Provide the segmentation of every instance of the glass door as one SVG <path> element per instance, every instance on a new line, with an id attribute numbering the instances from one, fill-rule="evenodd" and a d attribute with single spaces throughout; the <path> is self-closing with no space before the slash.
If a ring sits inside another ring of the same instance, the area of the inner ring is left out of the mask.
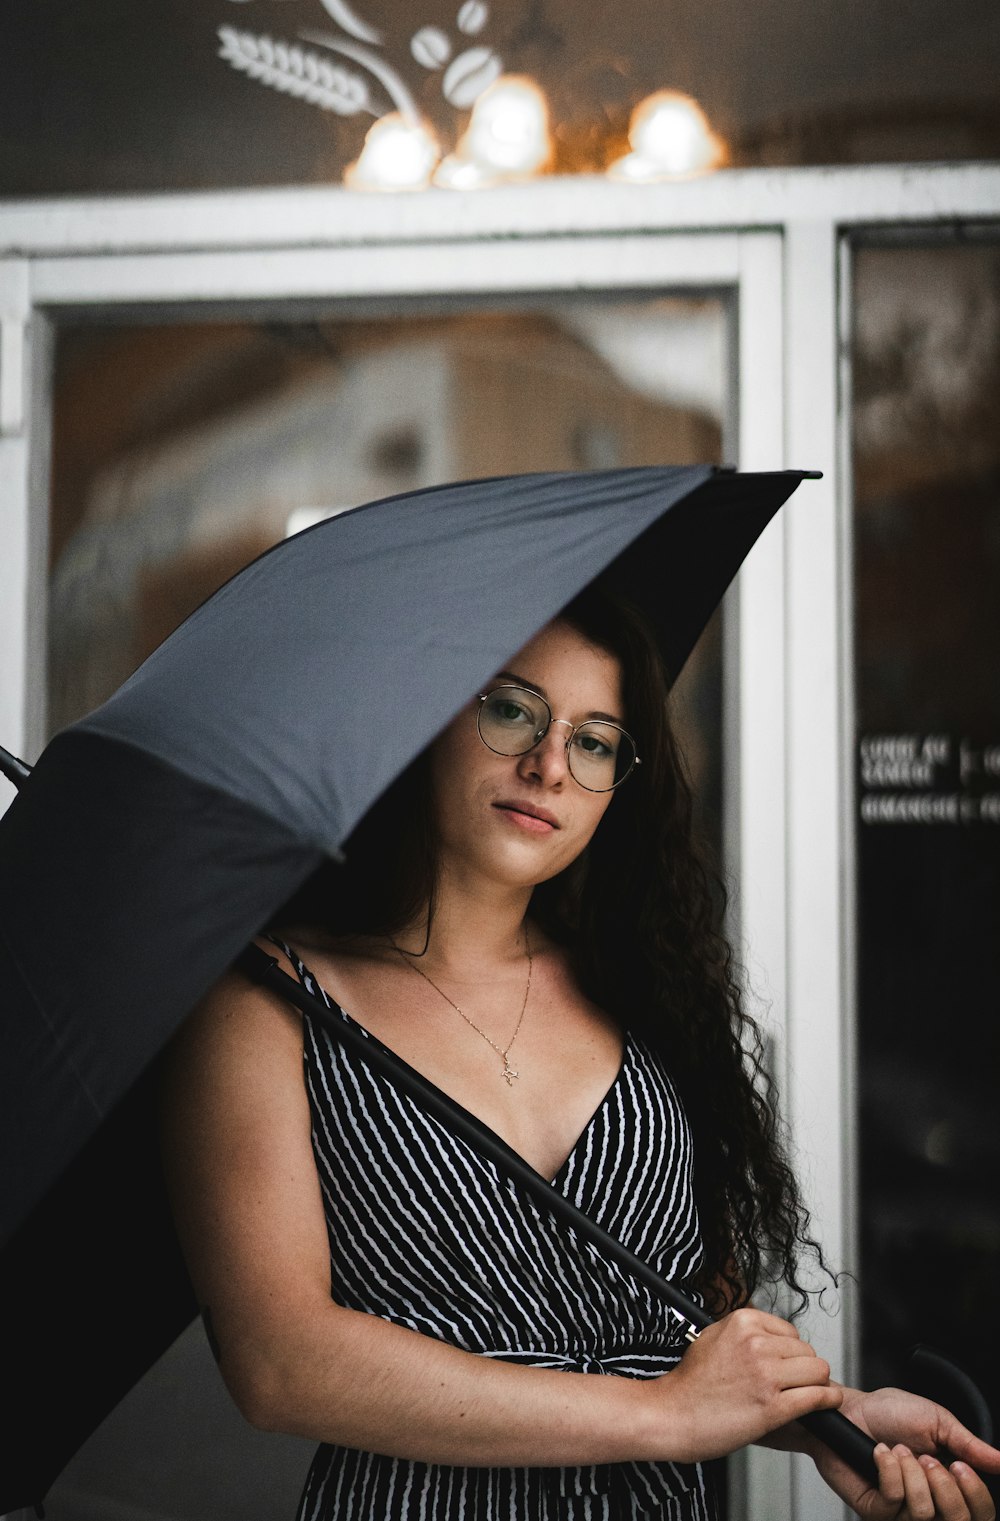
<path id="1" fill-rule="evenodd" d="M 48 606 L 48 729 L 52 733 L 101 702 L 184 617 L 231 574 L 282 537 L 357 503 L 450 480 L 519 472 L 721 460 L 730 417 L 732 296 L 719 292 L 634 290 L 571 296 L 526 295 L 518 302 L 452 301 L 433 310 L 374 303 L 363 313 L 328 308 L 292 319 L 195 322 L 65 320 L 55 330 Z M 49 1497 L 57 1521 L 85 1521 L 94 1513 L 136 1514 L 155 1493 L 159 1512 L 179 1521 L 292 1515 L 312 1451 L 309 1443 L 253 1431 L 235 1415 L 196 1322 L 83 1448 Z M 676 688 L 679 726 L 713 853 L 721 855 L 723 828 L 723 618 L 718 614 Z"/>
<path id="2" fill-rule="evenodd" d="M 1000 1416 L 998 1279 L 1000 1275 L 1000 1128 L 996 1099 L 1000 1065 L 1000 324 L 1000 242 L 984 239 L 921 239 L 866 240 L 853 254 L 852 435 L 856 807 L 853 822 L 856 855 L 861 1347 L 864 1378 L 924 1387 L 975 1425 Z M 984 1408 L 935 1357 L 909 1358 L 920 1343 L 967 1371 L 980 1387 Z"/>
<path id="3" fill-rule="evenodd" d="M 755 549 L 721 623 L 692 664 L 686 698 L 688 739 L 737 901 L 736 929 L 817 1231 L 845 1280 L 837 1314 L 810 1317 L 808 1335 L 847 1380 L 884 1377 L 912 1334 L 964 1362 L 996 1400 L 983 1354 L 999 1230 L 988 1192 L 997 1134 L 985 1074 L 995 1064 L 997 707 L 996 330 L 1000 172 L 986 164 L 912 170 L 742 171 L 644 190 L 563 179 L 478 197 L 368 198 L 316 191 L 13 208 L 0 261 L 0 720 L 0 742 L 33 760 L 51 729 L 96 702 L 203 596 L 247 559 L 314 516 L 448 475 L 703 456 L 753 469 L 820 468 L 825 478 L 800 491 Z M 275 1515 L 302 1476 L 300 1447 L 247 1435 L 191 1337 L 118 1414 L 65 1477 L 59 1521 L 107 1514 L 118 1470 L 119 1515 L 149 1509 L 148 1457 L 167 1484 L 161 1514 L 193 1518 L 191 1491 L 219 1464 L 211 1514 L 250 1516 L 263 1496 Z M 730 1517 L 841 1521 L 842 1511 L 805 1463 L 755 1448 L 732 1471 Z M 132 1470 L 126 1455 L 156 1432 Z M 185 1447 L 192 1420 L 209 1436 Z"/>

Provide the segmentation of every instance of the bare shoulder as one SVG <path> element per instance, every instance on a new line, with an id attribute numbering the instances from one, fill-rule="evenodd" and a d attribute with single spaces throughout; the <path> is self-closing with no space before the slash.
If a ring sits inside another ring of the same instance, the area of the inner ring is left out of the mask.
<path id="1" fill-rule="evenodd" d="M 252 1115 L 271 1114 L 282 1108 L 300 1110 L 303 1103 L 302 1064 L 303 1041 L 300 1015 L 290 1003 L 236 971 L 230 971 L 208 990 L 171 1041 L 162 1061 L 161 1118 L 166 1143 L 190 1142 L 207 1131 L 219 1134 L 252 1123 Z M 294 970 L 282 954 L 267 946 L 293 975 Z"/>
<path id="2" fill-rule="evenodd" d="M 268 941 L 262 947 L 276 957 L 283 970 L 290 970 L 288 959 L 280 948 L 286 945 L 323 988 L 341 1007 L 366 1008 L 373 988 L 386 970 L 397 970 L 395 955 L 383 937 L 359 934 L 337 935 L 314 925 L 282 927 L 275 941 Z"/>
<path id="3" fill-rule="evenodd" d="M 320 964 L 341 962 L 348 963 L 391 963 L 393 956 L 384 936 L 364 934 L 337 934 L 318 925 L 310 924 L 282 926 L 272 939 L 260 942 L 263 948 L 284 962 L 281 946 L 287 946 L 308 966 L 314 961 Z"/>
<path id="4" fill-rule="evenodd" d="M 214 1046 L 224 1046 L 234 1051 L 242 1045 L 254 1047 L 262 1043 L 271 1049 L 296 1042 L 301 1050 L 301 1022 L 292 1005 L 238 971 L 230 970 L 209 989 L 192 1011 L 174 1038 L 171 1055 L 176 1059 L 207 1056 Z M 294 975 L 294 969 L 286 956 L 276 948 L 262 943 L 261 947 L 278 960 L 284 970 Z"/>

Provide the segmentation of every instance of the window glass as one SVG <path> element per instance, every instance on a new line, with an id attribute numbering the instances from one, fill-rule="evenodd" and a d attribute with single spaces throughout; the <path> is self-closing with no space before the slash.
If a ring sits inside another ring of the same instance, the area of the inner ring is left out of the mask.
<path id="1" fill-rule="evenodd" d="M 220 583 L 283 536 L 360 502 L 449 480 L 525 471 L 719 460 L 727 401 L 726 314 L 720 299 L 644 299 L 547 302 L 530 310 L 270 324 L 240 322 L 168 326 L 66 326 L 58 334 L 55 374 L 49 646 L 49 718 L 53 732 L 100 703 Z M 46 1505 L 60 1521 L 155 1511 L 176 1521 L 266 1521 L 293 1514 L 312 1444 L 249 1430 L 231 1407 L 196 1323 L 106 1421 L 57 1483 Z M 679 723 L 709 835 L 718 850 L 721 831 L 721 641 L 717 617 L 678 682 Z"/>
<path id="2" fill-rule="evenodd" d="M 902 1371 L 911 1346 L 926 1343 L 967 1369 L 997 1413 L 1000 1251 L 998 1076 L 1000 1072 L 1000 532 L 1000 250 L 994 245 L 967 243 L 926 247 L 867 247 L 856 253 L 853 403 L 858 812 L 856 820 L 859 972 L 860 1155 L 864 1379 L 875 1384 L 927 1377 Z M 941 1392 L 968 1412 L 957 1391 Z"/>
<path id="3" fill-rule="evenodd" d="M 348 506 L 449 480 L 546 469 L 579 469 L 721 460 L 726 368 L 724 305 L 716 298 L 651 298 L 646 300 L 563 302 L 519 314 L 481 312 L 377 321 L 62 328 L 56 362 L 49 616 L 49 728 L 52 733 L 102 702 L 183 618 L 228 577 L 283 536 Z M 677 687 L 679 716 L 711 828 L 717 832 L 722 797 L 717 739 L 721 693 L 719 621 L 715 621 Z"/>

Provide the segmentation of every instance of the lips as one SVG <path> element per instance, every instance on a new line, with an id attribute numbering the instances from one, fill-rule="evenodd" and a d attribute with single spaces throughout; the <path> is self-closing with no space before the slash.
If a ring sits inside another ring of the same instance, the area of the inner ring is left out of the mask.
<path id="1" fill-rule="evenodd" d="M 493 804 L 496 808 L 509 816 L 512 822 L 532 833 L 547 833 L 560 827 L 559 823 L 555 816 L 547 810 L 525 800 L 516 799 Z"/>

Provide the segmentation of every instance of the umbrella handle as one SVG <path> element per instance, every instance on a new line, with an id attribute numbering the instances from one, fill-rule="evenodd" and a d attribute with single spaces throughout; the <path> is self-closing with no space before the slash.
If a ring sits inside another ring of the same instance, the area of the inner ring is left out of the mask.
<path id="1" fill-rule="evenodd" d="M 874 1456 L 875 1442 L 869 1435 L 837 1410 L 816 1411 L 799 1418 L 799 1424 L 828 1447 L 861 1477 L 878 1487 L 878 1471 Z"/>
<path id="2" fill-rule="evenodd" d="M 362 1034 L 360 1028 L 335 1017 L 329 1006 L 282 970 L 276 959 L 252 943 L 237 958 L 235 964 L 250 980 L 264 985 L 305 1013 L 318 1018 L 328 1032 L 355 1055 L 409 1094 L 414 1100 L 515 1181 L 540 1205 L 598 1248 L 666 1302 L 683 1323 L 685 1340 L 692 1341 L 713 1322 L 713 1317 L 557 1191 L 493 1131 L 378 1040 Z M 873 1439 L 837 1411 L 819 1411 L 801 1418 L 801 1424 L 861 1476 L 878 1485 Z"/>
<path id="3" fill-rule="evenodd" d="M 4 775 L 18 790 L 31 775 L 32 768 L 4 748 L 0 745 L 0 774 Z"/>

